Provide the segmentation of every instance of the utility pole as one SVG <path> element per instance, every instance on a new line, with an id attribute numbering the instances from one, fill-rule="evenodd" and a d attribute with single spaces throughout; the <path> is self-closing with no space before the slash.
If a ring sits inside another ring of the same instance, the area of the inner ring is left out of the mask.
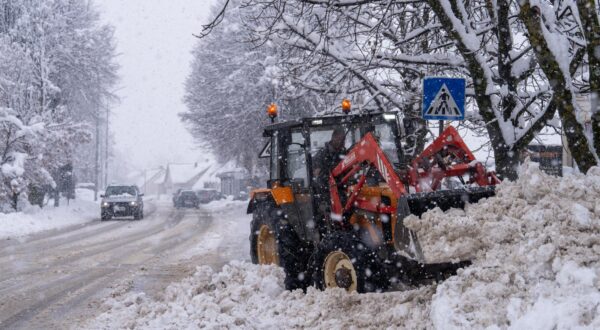
<path id="1" fill-rule="evenodd" d="M 97 201 L 98 197 L 98 191 L 100 183 L 100 172 L 99 174 L 100 168 L 100 163 L 99 165 L 100 159 L 100 106 L 97 104 L 95 120 L 96 119 L 96 134 L 95 165 L 95 182 L 94 197 L 94 201 Z"/>
<path id="2" fill-rule="evenodd" d="M 109 116 L 110 112 L 108 104 L 108 100 L 107 102 L 106 107 L 106 112 L 105 133 L 105 147 L 104 168 L 104 186 L 105 188 L 108 184 L 108 173 L 109 151 Z"/>

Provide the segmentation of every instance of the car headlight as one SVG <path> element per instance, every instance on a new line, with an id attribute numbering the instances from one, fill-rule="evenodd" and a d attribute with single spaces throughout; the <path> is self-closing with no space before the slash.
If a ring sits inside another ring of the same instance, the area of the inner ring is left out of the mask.
<path id="1" fill-rule="evenodd" d="M 108 207 L 109 205 L 109 203 L 107 202 L 102 202 L 102 207 Z"/>
<path id="2" fill-rule="evenodd" d="M 136 206 L 137 204 L 137 202 L 133 201 L 131 202 L 130 203 L 131 206 Z"/>

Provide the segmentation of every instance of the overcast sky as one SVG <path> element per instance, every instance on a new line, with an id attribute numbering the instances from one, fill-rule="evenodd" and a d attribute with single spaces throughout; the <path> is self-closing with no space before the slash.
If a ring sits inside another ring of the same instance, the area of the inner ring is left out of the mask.
<path id="1" fill-rule="evenodd" d="M 194 146 L 190 135 L 179 120 L 178 113 L 186 110 L 182 101 L 184 90 L 184 83 L 189 71 L 191 59 L 190 53 L 197 40 L 192 34 L 197 34 L 209 19 L 210 10 L 213 0 L 96 0 L 96 5 L 101 12 L 103 20 L 114 26 L 119 56 L 117 60 L 121 67 L 120 72 L 121 79 L 117 93 L 122 101 L 112 110 L 111 129 L 115 134 L 117 149 L 126 155 L 136 168 L 151 168 L 171 162 L 191 162 L 203 159 L 204 151 L 198 149 Z"/>

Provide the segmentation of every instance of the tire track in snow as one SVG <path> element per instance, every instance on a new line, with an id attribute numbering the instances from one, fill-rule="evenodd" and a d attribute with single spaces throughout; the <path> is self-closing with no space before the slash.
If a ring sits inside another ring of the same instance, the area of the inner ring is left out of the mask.
<path id="1" fill-rule="evenodd" d="M 23 276 L 23 285 L 2 290 L 3 302 L 0 306 L 0 327 L 22 328 L 57 326 L 48 322 L 61 323 L 64 318 L 63 313 L 56 313 L 57 309 L 69 312 L 82 308 L 83 303 L 91 299 L 110 284 L 120 280 L 139 270 L 139 266 L 150 262 L 161 263 L 161 256 L 182 245 L 189 244 L 189 241 L 198 240 L 210 225 L 213 219 L 204 215 L 178 211 L 171 214 L 167 221 L 144 232 L 135 234 L 135 240 L 130 236 L 115 242 L 94 248 L 93 254 L 88 252 L 83 255 L 78 255 L 76 259 L 48 269 L 37 269 L 38 274 Z M 108 260 L 92 266 L 82 267 L 80 271 L 65 275 L 61 266 L 72 264 L 78 261 L 85 261 L 103 253 L 107 254 Z M 44 294 L 35 296 L 38 291 Z M 99 251 L 100 247 L 108 250 Z M 181 225 L 182 221 L 187 222 Z"/>

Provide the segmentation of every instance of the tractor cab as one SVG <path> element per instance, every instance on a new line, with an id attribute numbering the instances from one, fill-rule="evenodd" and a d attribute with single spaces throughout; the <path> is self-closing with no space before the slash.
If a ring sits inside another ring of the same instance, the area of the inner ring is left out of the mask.
<path id="1" fill-rule="evenodd" d="M 321 218 L 327 213 L 319 203 L 325 201 L 329 201 L 328 191 L 322 187 L 328 182 L 318 182 L 318 168 L 314 162 L 316 156 L 331 140 L 335 130 L 343 130 L 345 136 L 344 143 L 344 148 L 347 152 L 368 133 L 372 134 L 378 141 L 387 158 L 397 169 L 409 160 L 403 152 L 403 136 L 409 133 L 396 113 L 379 113 L 330 116 L 307 118 L 300 120 L 273 124 L 265 128 L 264 135 L 270 139 L 265 153 L 270 159 L 270 178 L 267 184 L 269 189 L 285 187 L 294 202 L 287 204 L 286 208 L 295 208 L 287 211 L 298 215 L 298 223 L 315 221 L 318 226 L 321 219 L 312 218 Z M 344 159 L 343 153 L 339 161 L 343 163 Z M 407 127 L 415 127 L 411 122 Z M 328 172 L 334 168 L 328 168 Z"/>
<path id="2" fill-rule="evenodd" d="M 313 157 L 331 140 L 334 130 L 342 128 L 345 135 L 344 149 L 348 150 L 368 133 L 372 133 L 377 139 L 389 160 L 397 166 L 407 161 L 404 155 L 402 138 L 406 133 L 403 125 L 399 125 L 400 121 L 396 113 L 370 113 L 367 114 L 306 118 L 296 121 L 273 124 L 265 128 L 264 136 L 270 138 L 268 145 L 269 151 L 264 153 L 270 158 L 270 179 L 267 186 L 271 187 L 274 183 L 292 187 L 296 190 L 308 189 L 314 179 Z"/>

